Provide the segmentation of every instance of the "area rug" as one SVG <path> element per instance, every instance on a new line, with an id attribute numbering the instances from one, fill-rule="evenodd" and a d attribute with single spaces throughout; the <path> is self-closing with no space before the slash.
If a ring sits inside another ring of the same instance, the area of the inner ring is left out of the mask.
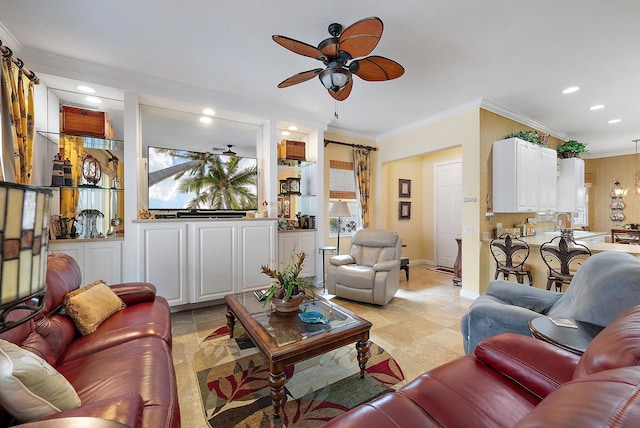
<path id="1" fill-rule="evenodd" d="M 452 275 L 454 274 L 454 270 L 450 268 L 444 267 L 437 267 L 433 266 L 435 267 L 428 267 L 427 270 L 429 270 L 447 274 Z"/>
<path id="2" fill-rule="evenodd" d="M 194 366 L 198 380 L 206 417 L 211 427 L 316 427 L 345 412 L 386 392 L 394 390 L 405 384 L 404 375 L 396 361 L 382 348 L 372 343 L 370 348 L 371 356 L 368 362 L 364 379 L 360 379 L 355 344 L 348 345 L 289 367 L 285 370 L 287 380 L 285 386 L 286 402 L 281 410 L 281 418 L 275 419 L 268 386 L 269 366 L 264 356 L 254 345 L 240 324 L 236 324 L 233 339 L 229 338 L 227 326 L 218 328 L 202 341 L 194 356 Z"/>

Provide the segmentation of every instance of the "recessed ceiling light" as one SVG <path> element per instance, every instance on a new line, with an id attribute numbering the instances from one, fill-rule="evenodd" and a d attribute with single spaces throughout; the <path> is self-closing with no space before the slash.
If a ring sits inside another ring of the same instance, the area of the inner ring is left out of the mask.
<path id="1" fill-rule="evenodd" d="M 204 116 L 199 118 L 200 122 L 207 124 L 212 123 L 212 119 L 210 117 Z"/>
<path id="2" fill-rule="evenodd" d="M 615 124 L 621 122 L 621 119 L 617 118 L 619 119 L 613 119 L 608 121 L 608 124 Z"/>
<path id="3" fill-rule="evenodd" d="M 562 91 L 563 94 L 570 94 L 578 91 L 580 88 L 576 86 L 571 87 L 567 88 Z"/>
<path id="4" fill-rule="evenodd" d="M 281 135 L 286 136 L 290 135 L 290 132 L 288 131 L 283 131 L 282 130 Z"/>
<path id="5" fill-rule="evenodd" d="M 92 96 L 88 96 L 84 98 L 86 99 L 85 100 L 90 103 L 97 104 L 101 104 L 102 102 L 99 98 Z"/>
<path id="6" fill-rule="evenodd" d="M 291 131 L 297 131 L 298 129 L 298 127 L 294 125 L 292 125 L 287 128 Z"/>
<path id="7" fill-rule="evenodd" d="M 215 111 L 213 109 L 209 108 L 204 108 L 202 112 L 206 115 L 211 116 L 215 115 Z"/>
<path id="8" fill-rule="evenodd" d="M 604 105 L 600 104 L 599 105 L 595 105 L 591 107 L 590 106 L 590 110 L 595 111 L 595 110 L 599 110 L 605 107 Z"/>
<path id="9" fill-rule="evenodd" d="M 92 88 L 88 86 L 82 85 L 78 86 L 77 85 L 77 89 L 83 92 L 88 93 L 94 93 L 96 92 L 95 89 Z"/>

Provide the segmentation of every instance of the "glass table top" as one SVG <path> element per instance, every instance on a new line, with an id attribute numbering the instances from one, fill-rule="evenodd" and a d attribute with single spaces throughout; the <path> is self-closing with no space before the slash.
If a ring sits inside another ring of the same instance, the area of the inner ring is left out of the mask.
<path id="1" fill-rule="evenodd" d="M 269 305 L 265 306 L 256 297 L 252 292 L 237 296 L 242 304 L 249 312 L 252 318 L 263 327 L 266 332 L 275 340 L 278 346 L 282 346 L 301 341 L 313 336 L 355 323 L 358 321 L 339 307 L 327 301 L 310 297 L 301 304 L 300 312 L 318 312 L 328 319 L 327 324 L 317 323 L 304 323 L 297 314 L 289 315 L 282 315 L 272 311 Z"/>

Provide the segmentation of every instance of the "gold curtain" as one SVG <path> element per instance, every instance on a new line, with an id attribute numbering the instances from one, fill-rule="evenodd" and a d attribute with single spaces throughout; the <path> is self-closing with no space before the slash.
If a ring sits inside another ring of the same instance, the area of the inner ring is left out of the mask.
<path id="1" fill-rule="evenodd" d="M 24 184 L 32 184 L 34 132 L 34 83 L 25 76 L 22 70 L 8 58 L 2 58 L 2 105 L 6 107 L 4 118 L 9 120 L 3 125 L 10 127 L 10 141 L 3 141 L 2 145 L 9 145 L 3 153 L 12 153 L 11 159 L 4 158 L 5 171 L 13 177 L 2 177 L 0 171 L 0 177 L 4 180 Z"/>
<path id="2" fill-rule="evenodd" d="M 361 217 L 363 228 L 368 228 L 369 222 L 369 204 L 370 182 L 370 152 L 368 149 L 359 147 L 353 147 L 354 167 L 354 171 L 355 173 L 361 212 Z"/>
<path id="3" fill-rule="evenodd" d="M 83 141 L 83 137 L 69 136 L 65 135 L 60 137 L 59 146 L 59 152 L 63 159 L 69 159 L 73 165 L 72 174 L 73 188 L 62 188 L 60 194 L 60 212 L 62 217 L 72 218 L 76 216 L 79 193 L 79 189 L 75 188 L 82 183 L 82 171 L 84 148 Z"/>

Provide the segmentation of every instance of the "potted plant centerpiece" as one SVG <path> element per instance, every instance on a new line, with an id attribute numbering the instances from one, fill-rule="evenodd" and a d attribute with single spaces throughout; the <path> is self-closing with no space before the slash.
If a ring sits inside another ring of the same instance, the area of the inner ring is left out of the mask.
<path id="1" fill-rule="evenodd" d="M 311 290 L 310 285 L 303 279 L 299 277 L 306 254 L 303 251 L 296 254 L 292 254 L 290 262 L 280 271 L 274 270 L 265 265 L 261 266 L 261 272 L 273 279 L 271 286 L 266 291 L 264 302 L 265 306 L 271 302 L 277 312 L 285 314 L 297 314 L 300 304 L 304 301 L 305 295 L 305 290 Z"/>
<path id="2" fill-rule="evenodd" d="M 560 145 L 557 149 L 558 157 L 563 158 L 580 157 L 580 155 L 585 153 L 589 153 L 585 145 L 575 140 L 570 140 Z"/>

